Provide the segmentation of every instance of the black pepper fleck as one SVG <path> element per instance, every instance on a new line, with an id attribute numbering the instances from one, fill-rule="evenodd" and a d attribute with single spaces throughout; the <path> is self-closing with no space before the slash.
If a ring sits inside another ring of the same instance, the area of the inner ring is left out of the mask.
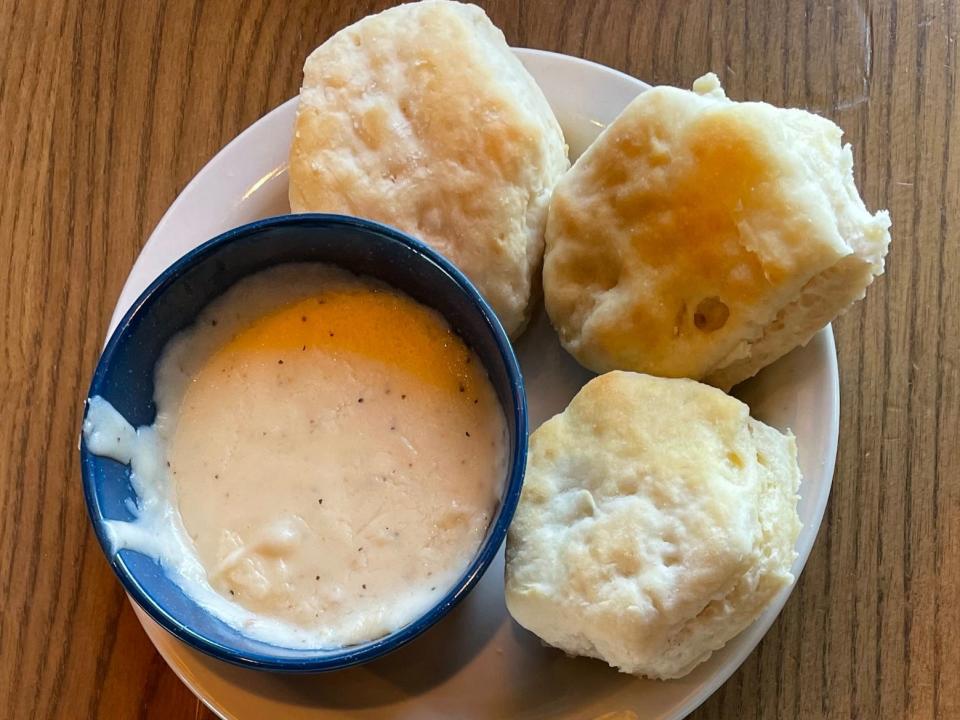
<path id="1" fill-rule="evenodd" d="M 281 365 L 285 363 L 284 362 L 282 359 L 279 359 L 277 363 Z"/>
<path id="2" fill-rule="evenodd" d="M 475 398 L 473 402 L 475 403 L 473 404 L 478 404 L 478 399 Z"/>
<path id="3" fill-rule="evenodd" d="M 465 435 L 466 437 L 470 437 L 470 433 L 467 431 L 465 431 Z"/>
<path id="4" fill-rule="evenodd" d="M 231 596 L 235 595 L 235 594 L 234 590 L 230 589 L 229 592 Z"/>
<path id="5" fill-rule="evenodd" d="M 171 467 L 171 463 L 168 461 L 166 461 L 166 467 Z"/>
<path id="6" fill-rule="evenodd" d="M 215 474 L 214 477 L 215 479 L 219 479 L 219 474 Z"/>
<path id="7" fill-rule="evenodd" d="M 436 588 L 436 586 L 432 586 L 431 589 L 431 591 L 434 591 Z"/>
<path id="8" fill-rule="evenodd" d="M 367 589 L 367 588 L 366 584 L 362 584 L 362 589 Z"/>
<path id="9" fill-rule="evenodd" d="M 363 547 L 361 546 L 362 547 L 358 547 L 358 552 L 362 552 L 363 551 Z"/>
<path id="10" fill-rule="evenodd" d="M 363 403 L 364 401 L 365 400 L 361 397 L 359 397 L 357 402 L 359 403 Z"/>
<path id="11" fill-rule="evenodd" d="M 334 337 L 334 333 L 333 332 L 329 332 L 329 337 Z"/>
<path id="12" fill-rule="evenodd" d="M 318 504 L 321 505 L 323 504 L 323 499 L 321 498 L 318 500 Z"/>
<path id="13" fill-rule="evenodd" d="M 212 319 L 211 321 L 211 325 L 214 326 L 215 326 L 219 323 L 218 322 L 216 319 Z"/>
<path id="14" fill-rule="evenodd" d="M 391 426 L 390 429 L 391 431 L 395 431 L 396 429 L 396 427 L 395 426 Z"/>
<path id="15" fill-rule="evenodd" d="M 306 349 L 306 345 L 303 345 L 302 347 L 302 351 L 305 351 Z"/>
<path id="16" fill-rule="evenodd" d="M 407 394 L 402 394 L 401 397 L 402 400 L 405 400 L 407 396 L 405 395 Z"/>
<path id="17" fill-rule="evenodd" d="M 465 393 L 465 387 L 461 382 L 459 385 L 459 392 L 463 393 L 464 391 Z"/>
<path id="18" fill-rule="evenodd" d="M 319 581 L 320 577 L 318 574 L 315 578 L 315 580 Z"/>
<path id="19" fill-rule="evenodd" d="M 308 321 L 307 320 L 307 318 L 305 315 L 301 317 L 301 321 L 304 322 Z"/>

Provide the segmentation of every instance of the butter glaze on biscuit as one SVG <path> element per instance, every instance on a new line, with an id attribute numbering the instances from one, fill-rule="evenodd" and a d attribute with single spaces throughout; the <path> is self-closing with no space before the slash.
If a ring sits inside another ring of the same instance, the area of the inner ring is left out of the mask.
<path id="1" fill-rule="evenodd" d="M 694 92 L 657 86 L 637 97 L 603 133 L 556 186 L 549 211 L 544 268 L 545 306 L 565 348 L 587 367 L 598 372 L 624 368 L 666 377 L 691 377 L 727 389 L 808 340 L 831 319 L 864 294 L 866 287 L 882 272 L 891 222 L 885 210 L 871 216 L 853 183 L 851 146 L 841 144 L 841 129 L 828 120 L 800 110 L 776 108 L 765 103 L 728 101 L 713 74 L 696 81 Z"/>

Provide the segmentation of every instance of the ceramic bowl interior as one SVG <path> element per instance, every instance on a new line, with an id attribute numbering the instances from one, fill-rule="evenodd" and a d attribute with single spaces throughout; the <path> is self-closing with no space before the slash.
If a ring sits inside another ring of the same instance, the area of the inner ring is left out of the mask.
<path id="1" fill-rule="evenodd" d="M 81 442 L 82 475 L 88 510 L 101 545 L 119 579 L 136 602 L 165 629 L 197 649 L 232 663 L 270 670 L 309 672 L 347 667 L 378 657 L 408 642 L 443 617 L 471 589 L 497 554 L 518 501 L 526 458 L 527 418 L 523 383 L 515 354 L 493 311 L 460 271 L 424 244 L 393 229 L 366 220 L 334 215 L 305 214 L 269 218 L 231 230 L 192 250 L 164 271 L 143 293 L 120 322 L 106 346 L 94 374 L 89 396 L 102 396 L 136 427 L 154 422 L 154 367 L 168 340 L 191 323 L 203 307 L 243 277 L 277 264 L 292 262 L 324 262 L 379 279 L 441 313 L 483 362 L 507 417 L 510 455 L 501 501 L 475 559 L 443 599 L 421 617 L 385 637 L 364 644 L 331 650 L 307 650 L 278 647 L 250 638 L 211 615 L 183 593 L 154 559 L 127 549 L 114 553 L 105 530 L 104 519 L 131 520 L 137 499 L 125 464 L 90 453 Z"/>

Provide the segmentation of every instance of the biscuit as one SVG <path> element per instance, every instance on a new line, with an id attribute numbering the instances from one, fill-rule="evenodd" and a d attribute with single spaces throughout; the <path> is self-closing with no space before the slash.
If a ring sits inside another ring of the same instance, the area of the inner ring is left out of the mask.
<path id="1" fill-rule="evenodd" d="M 869 213 L 854 184 L 851 146 L 841 144 L 841 129 L 828 120 L 798 109 L 780 109 L 764 103 L 729 101 L 713 74 L 697 80 L 693 92 L 661 86 L 640 94 L 588 149 L 555 188 L 549 211 L 543 279 L 546 309 L 564 347 L 584 365 L 598 373 L 620 368 L 669 377 L 690 377 L 727 389 L 808 340 L 863 293 L 881 272 L 890 239 L 888 212 Z"/>
<path id="2" fill-rule="evenodd" d="M 515 337 L 526 323 L 531 296 L 539 282 L 546 211 L 553 186 L 569 166 L 563 133 L 542 91 L 505 42 L 504 37 L 478 6 L 438 0 L 401 5 L 364 19 L 338 32 L 312 53 L 306 61 L 290 157 L 289 200 L 293 212 L 336 212 L 369 218 L 395 227 L 428 243 L 461 268 L 491 304 L 508 333 Z"/>
<path id="3" fill-rule="evenodd" d="M 794 438 L 751 418 L 746 405 L 715 388 L 688 379 L 667 379 L 617 370 L 590 381 L 563 411 L 531 434 L 525 483 L 506 546 L 506 603 L 515 620 L 547 643 L 571 654 L 599 658 L 627 673 L 656 678 L 682 677 L 749 625 L 793 578 L 790 571 L 800 524 L 796 509 L 799 475 Z"/>

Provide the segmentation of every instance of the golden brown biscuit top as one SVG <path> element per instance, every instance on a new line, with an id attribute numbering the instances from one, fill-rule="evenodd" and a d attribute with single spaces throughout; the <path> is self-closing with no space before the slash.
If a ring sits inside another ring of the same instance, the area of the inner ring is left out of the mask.
<path id="1" fill-rule="evenodd" d="M 604 133 L 557 186 L 549 211 L 544 280 L 548 311 L 564 342 L 587 366 L 599 371 L 615 368 L 637 369 L 658 375 L 700 377 L 741 350 L 741 343 L 773 320 L 777 310 L 812 277 L 850 251 L 824 217 L 822 190 L 806 176 L 807 167 L 784 141 L 783 122 L 812 123 L 820 133 L 840 132 L 831 122 L 798 111 L 780 110 L 758 103 L 733 103 L 718 95 L 706 96 L 663 86 L 640 95 Z"/>

